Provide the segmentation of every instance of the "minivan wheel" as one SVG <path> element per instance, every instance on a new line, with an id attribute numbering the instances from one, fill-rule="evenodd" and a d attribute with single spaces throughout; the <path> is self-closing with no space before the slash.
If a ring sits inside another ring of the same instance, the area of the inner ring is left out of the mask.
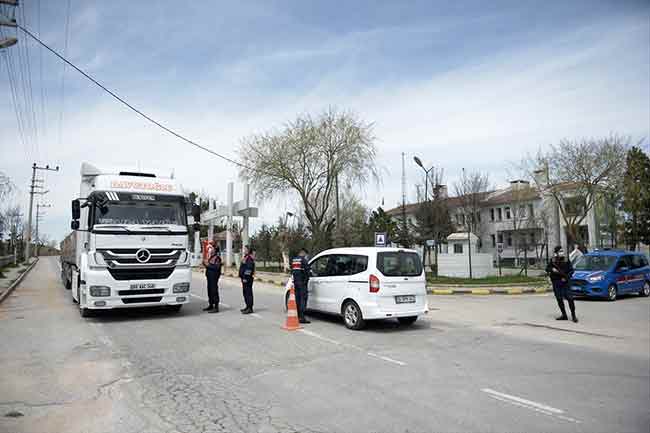
<path id="1" fill-rule="evenodd" d="M 646 297 L 650 296 L 650 282 L 646 281 L 643 287 L 639 293 L 640 296 Z"/>
<path id="2" fill-rule="evenodd" d="M 344 304 L 342 311 L 343 313 L 344 322 L 347 328 L 354 330 L 359 330 L 363 328 L 365 324 L 361 311 L 358 305 L 353 301 L 349 301 Z"/>
<path id="3" fill-rule="evenodd" d="M 400 324 L 401 325 L 405 326 L 409 326 L 415 323 L 418 317 L 419 316 L 411 316 L 407 317 L 399 317 L 398 320 Z"/>
<path id="4" fill-rule="evenodd" d="M 608 289 L 608 300 L 611 301 L 615 301 L 617 298 L 617 289 L 615 285 L 610 285 Z"/>

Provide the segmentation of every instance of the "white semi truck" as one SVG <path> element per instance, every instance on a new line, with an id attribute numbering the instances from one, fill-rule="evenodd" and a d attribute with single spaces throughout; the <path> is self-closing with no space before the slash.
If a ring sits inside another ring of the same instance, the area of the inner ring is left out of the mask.
<path id="1" fill-rule="evenodd" d="M 86 317 L 95 310 L 132 307 L 167 306 L 178 311 L 184 304 L 189 302 L 191 278 L 190 255 L 188 248 L 187 214 L 188 204 L 181 185 L 171 177 L 162 177 L 150 172 L 111 170 L 103 170 L 84 162 L 81 167 L 80 197 L 72 201 L 72 232 L 62 243 L 61 274 L 64 285 L 71 290 L 74 301 L 78 303 L 81 316 Z M 198 222 L 198 206 L 192 206 L 192 214 Z"/>

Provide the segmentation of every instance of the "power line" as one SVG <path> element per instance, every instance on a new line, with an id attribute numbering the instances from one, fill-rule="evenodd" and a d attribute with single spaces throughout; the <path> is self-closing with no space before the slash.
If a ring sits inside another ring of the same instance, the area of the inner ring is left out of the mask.
<path id="1" fill-rule="evenodd" d="M 32 80 L 32 74 L 29 50 L 29 44 L 25 43 L 24 45 L 24 64 L 26 69 L 27 81 L 27 88 L 29 92 L 26 96 L 28 100 L 27 108 L 29 108 L 28 115 L 31 114 L 31 119 L 34 137 L 34 144 L 36 151 L 37 158 L 40 158 L 38 124 L 34 104 Z M 26 26 L 27 24 L 24 2 L 22 6 L 23 7 L 19 8 L 22 15 L 22 21 Z"/>
<path id="2" fill-rule="evenodd" d="M 170 134 L 191 145 L 197 148 L 207 152 L 239 167 L 256 172 L 262 171 L 247 166 L 236 160 L 228 157 L 212 150 L 189 139 L 146 114 L 135 107 L 111 90 L 99 82 L 80 68 L 71 62 L 33 34 L 19 23 L 17 27 L 61 60 L 74 69 L 122 104 L 148 121 Z"/>

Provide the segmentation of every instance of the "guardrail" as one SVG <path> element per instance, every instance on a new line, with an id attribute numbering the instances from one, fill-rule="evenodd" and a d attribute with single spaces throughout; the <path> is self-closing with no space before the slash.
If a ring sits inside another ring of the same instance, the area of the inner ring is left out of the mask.
<path id="1" fill-rule="evenodd" d="M 10 264 L 13 263 L 14 259 L 14 256 L 12 255 L 7 255 L 9 256 L 4 256 L 0 257 L 0 268 Z"/>

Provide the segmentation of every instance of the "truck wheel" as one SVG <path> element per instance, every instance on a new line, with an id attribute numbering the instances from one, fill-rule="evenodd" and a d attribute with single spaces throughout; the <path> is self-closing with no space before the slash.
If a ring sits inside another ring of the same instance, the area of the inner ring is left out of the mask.
<path id="1" fill-rule="evenodd" d="M 365 326 L 365 322 L 362 316 L 362 313 L 358 305 L 353 301 L 347 301 L 344 305 L 342 309 L 343 316 L 345 325 L 349 329 L 356 330 L 360 330 Z"/>
<path id="2" fill-rule="evenodd" d="M 399 317 L 398 320 L 400 324 L 401 325 L 405 326 L 409 326 L 415 323 L 418 318 L 417 316 L 411 316 L 407 317 Z"/>

